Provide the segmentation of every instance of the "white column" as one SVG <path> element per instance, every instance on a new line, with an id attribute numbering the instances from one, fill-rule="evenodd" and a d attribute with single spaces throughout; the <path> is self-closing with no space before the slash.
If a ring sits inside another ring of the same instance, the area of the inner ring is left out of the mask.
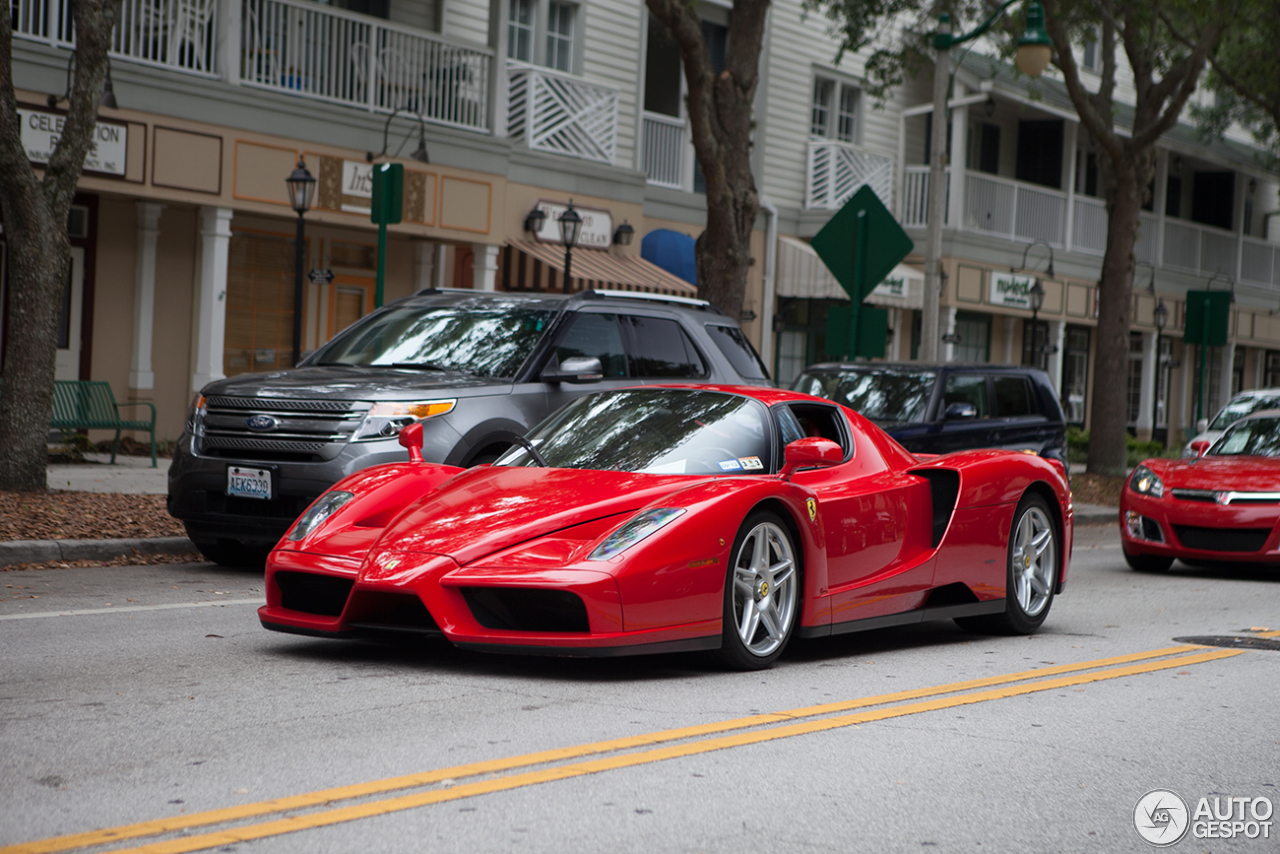
<path id="1" fill-rule="evenodd" d="M 1078 156 L 1077 152 L 1079 123 L 1067 121 L 1065 125 L 1065 139 L 1064 149 L 1066 157 L 1063 172 L 1063 180 L 1066 191 L 1066 212 L 1063 244 L 1068 250 L 1072 247 L 1074 236 L 1074 210 L 1076 175 Z"/>
<path id="2" fill-rule="evenodd" d="M 887 346 L 885 357 L 887 361 L 898 361 L 900 357 L 901 346 L 904 335 L 903 322 L 903 309 L 890 307 L 888 311 L 888 324 L 893 333 L 891 343 Z"/>
<path id="3" fill-rule="evenodd" d="M 508 4 L 502 0 L 490 0 L 489 16 L 490 24 L 489 41 L 494 50 L 490 75 L 490 86 L 492 133 L 495 138 L 504 138 L 508 136 L 509 89 L 510 78 L 507 65 L 508 35 L 507 21 L 508 17 L 507 8 Z"/>
<path id="4" fill-rule="evenodd" d="M 428 241 L 415 241 L 414 246 L 415 253 L 414 262 L 414 290 L 419 291 L 433 288 L 435 284 L 436 252 L 436 244 Z"/>
<path id="5" fill-rule="evenodd" d="M 1152 416 L 1156 390 L 1155 386 L 1156 372 L 1155 368 L 1158 357 L 1156 350 L 1156 337 L 1154 332 L 1144 332 L 1142 334 L 1143 358 L 1140 379 L 1140 390 L 1139 411 L 1135 426 L 1138 432 L 1153 430 Z"/>
<path id="6" fill-rule="evenodd" d="M 952 334 L 955 330 L 955 322 L 957 309 L 953 307 L 943 307 L 940 319 L 940 328 L 944 330 L 943 334 Z M 955 348 L 954 344 L 946 342 L 942 342 L 942 348 L 941 354 L 943 363 L 949 363 L 955 360 Z"/>
<path id="7" fill-rule="evenodd" d="M 968 105 L 952 107 L 950 166 L 950 196 L 947 223 L 953 228 L 961 228 L 963 224 L 965 182 L 967 158 Z M 957 83 L 954 97 L 958 99 L 963 98 L 966 93 L 966 88 Z"/>
<path id="8" fill-rule="evenodd" d="M 215 39 L 216 72 L 230 85 L 239 85 L 240 81 L 242 14 L 243 0 L 218 0 L 216 7 L 217 29 Z"/>
<path id="9" fill-rule="evenodd" d="M 495 245 L 477 243 L 473 245 L 473 289 L 479 291 L 487 291 L 491 292 L 496 290 L 496 282 L 497 262 L 499 247 Z"/>
<path id="10" fill-rule="evenodd" d="M 1004 347 L 1004 364 L 1016 364 L 1014 357 L 1014 335 L 1017 324 L 1017 320 L 1011 316 L 1005 315 L 1001 317 L 1004 325 L 1005 336 Z"/>
<path id="11" fill-rule="evenodd" d="M 1157 149 L 1156 154 L 1157 158 L 1156 167 L 1155 186 L 1153 196 L 1153 203 L 1157 220 L 1157 230 L 1154 250 L 1154 266 L 1161 267 L 1163 262 L 1164 248 L 1167 193 L 1167 189 L 1169 170 L 1169 152 L 1164 149 Z"/>
<path id="12" fill-rule="evenodd" d="M 1054 388 L 1061 399 L 1062 391 L 1062 372 L 1064 359 L 1065 335 L 1066 322 L 1061 321 L 1048 321 L 1048 339 L 1046 343 L 1050 348 L 1047 364 L 1047 370 Z"/>
<path id="13" fill-rule="evenodd" d="M 138 222 L 137 253 L 135 268 L 134 321 L 132 357 L 129 384 L 130 388 L 140 390 L 154 389 L 154 374 L 152 367 L 156 257 L 159 218 L 165 205 L 141 201 L 136 203 Z"/>
<path id="14" fill-rule="evenodd" d="M 1210 410 L 1205 416 L 1210 418 L 1231 399 L 1234 356 L 1236 345 L 1234 341 L 1229 340 L 1221 349 L 1220 376 L 1218 398 L 1209 406 Z"/>
<path id="15" fill-rule="evenodd" d="M 210 382 L 225 376 L 223 371 L 229 244 L 231 234 L 230 223 L 233 213 L 231 208 L 203 206 L 201 210 L 201 268 L 195 303 L 195 368 L 192 379 L 192 393 L 197 392 Z"/>

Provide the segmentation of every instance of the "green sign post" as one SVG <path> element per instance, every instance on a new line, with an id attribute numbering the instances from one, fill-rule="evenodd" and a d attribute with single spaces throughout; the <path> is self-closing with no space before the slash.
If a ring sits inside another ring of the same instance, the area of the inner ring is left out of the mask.
<path id="1" fill-rule="evenodd" d="M 377 269 L 375 295 L 375 308 L 382 307 L 384 296 L 384 286 L 387 224 L 399 224 L 402 218 L 404 170 L 402 164 L 384 163 L 373 166 L 372 184 L 371 221 L 378 226 Z"/>
<path id="2" fill-rule="evenodd" d="M 850 298 L 852 303 L 846 316 L 843 310 L 830 312 L 828 320 L 828 347 L 833 349 L 833 334 L 843 334 L 848 342 L 848 358 L 884 356 L 888 312 L 861 305 L 864 299 L 914 248 L 914 243 L 889 212 L 872 189 L 865 184 L 828 222 L 812 240 L 811 245 Z"/>
<path id="3" fill-rule="evenodd" d="M 1205 417 L 1205 400 L 1207 381 L 1207 351 L 1210 346 L 1225 346 L 1228 336 L 1231 293 L 1227 291 L 1190 290 L 1186 292 L 1184 342 L 1198 344 L 1198 366 L 1199 388 L 1197 397 L 1196 422 Z"/>

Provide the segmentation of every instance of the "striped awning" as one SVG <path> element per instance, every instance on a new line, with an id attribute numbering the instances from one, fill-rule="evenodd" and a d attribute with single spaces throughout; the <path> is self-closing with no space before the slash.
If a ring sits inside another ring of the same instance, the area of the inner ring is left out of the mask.
<path id="1" fill-rule="evenodd" d="M 696 297 L 695 287 L 638 256 L 618 254 L 605 250 L 578 248 L 573 251 L 571 269 L 571 292 L 595 289 L 616 289 L 690 297 Z M 523 240 L 508 240 L 503 249 L 499 283 L 502 290 L 563 292 L 564 251 L 562 246 Z"/>

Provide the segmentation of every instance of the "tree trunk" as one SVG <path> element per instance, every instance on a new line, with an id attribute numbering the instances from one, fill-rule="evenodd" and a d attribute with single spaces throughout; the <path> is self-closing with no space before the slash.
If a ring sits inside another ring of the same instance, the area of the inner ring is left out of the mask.
<path id="1" fill-rule="evenodd" d="M 1128 151 L 1125 162 L 1111 165 L 1112 178 L 1107 194 L 1109 220 L 1106 246 L 1098 292 L 1098 319 L 1089 450 L 1087 464 L 1089 472 L 1113 475 L 1125 475 L 1127 450 L 1126 431 L 1128 418 L 1129 334 L 1132 283 L 1135 264 L 1133 248 L 1137 241 L 1143 195 L 1147 180 L 1138 176 L 1149 171 L 1141 167 L 1152 159 L 1149 151 L 1142 156 Z"/>
<path id="2" fill-rule="evenodd" d="M 687 106 L 693 146 L 706 183 L 707 225 L 695 243 L 699 294 L 736 320 L 742 312 L 748 271 L 752 263 L 751 238 L 760 202 L 751 167 L 751 139 L 754 128 L 753 103 L 758 81 L 758 64 L 769 1 L 765 0 L 735 0 L 730 20 L 726 67 L 717 74 L 712 67 L 695 5 L 682 0 L 645 0 L 650 11 L 668 28 L 679 47 L 688 90 Z"/>
<path id="3" fill-rule="evenodd" d="M 63 131 L 41 179 L 35 175 L 22 143 L 12 73 L 12 24 L 9 15 L 0 15 L 0 209 L 3 213 L 9 261 L 9 297 L 3 371 L 0 390 L 0 491 L 42 491 L 46 489 L 46 439 L 50 420 L 57 345 L 57 325 L 71 257 L 65 224 L 86 155 L 90 147 L 106 73 L 107 53 L 121 0 L 74 0 L 71 4 L 76 33 L 75 68 Z"/>

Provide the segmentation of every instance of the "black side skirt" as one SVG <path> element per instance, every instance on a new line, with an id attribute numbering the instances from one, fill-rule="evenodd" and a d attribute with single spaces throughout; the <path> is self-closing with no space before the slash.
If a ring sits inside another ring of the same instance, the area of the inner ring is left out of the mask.
<path id="1" fill-rule="evenodd" d="M 945 620 L 960 617 L 978 616 L 1003 613 L 1006 608 L 1006 599 L 999 599 L 974 603 L 917 609 L 901 613 L 844 622 L 836 624 L 805 627 L 800 627 L 799 636 L 803 638 L 812 638 L 885 628 L 934 620 Z"/>
<path id="2" fill-rule="evenodd" d="M 596 658 L 701 651 L 719 649 L 722 643 L 721 634 L 703 637 L 647 644 L 610 647 L 581 647 L 535 646 L 473 643 L 456 643 L 457 648 L 483 652 L 582 658 Z"/>

